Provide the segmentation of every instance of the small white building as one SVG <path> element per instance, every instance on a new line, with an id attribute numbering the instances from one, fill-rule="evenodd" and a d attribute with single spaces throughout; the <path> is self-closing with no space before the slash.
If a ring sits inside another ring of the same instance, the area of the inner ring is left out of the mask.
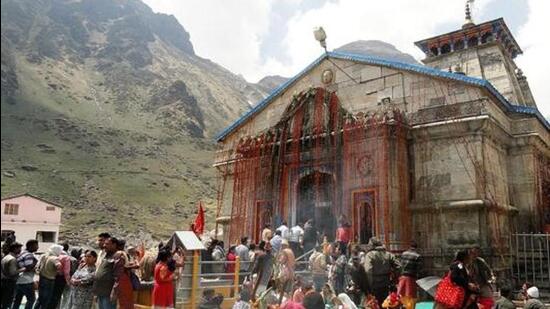
<path id="1" fill-rule="evenodd" d="M 53 244 L 57 243 L 61 221 L 61 214 L 62 208 L 58 205 L 29 194 L 22 194 L 1 199 L 1 238 L 2 244 L 11 231 L 15 232 L 16 240 L 24 245 L 29 239 L 37 239 L 39 242 L 39 252 L 44 252 Z"/>

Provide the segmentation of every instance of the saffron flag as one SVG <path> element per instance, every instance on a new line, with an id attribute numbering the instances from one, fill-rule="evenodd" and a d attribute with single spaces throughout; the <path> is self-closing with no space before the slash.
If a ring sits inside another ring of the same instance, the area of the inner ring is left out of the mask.
<path id="1" fill-rule="evenodd" d="M 200 201 L 199 204 L 199 210 L 196 218 L 195 219 L 194 223 L 192 224 L 192 228 L 193 232 L 197 235 L 199 235 L 203 234 L 204 230 L 204 223 L 205 225 L 204 216 L 204 210 L 202 205 L 202 201 Z"/>

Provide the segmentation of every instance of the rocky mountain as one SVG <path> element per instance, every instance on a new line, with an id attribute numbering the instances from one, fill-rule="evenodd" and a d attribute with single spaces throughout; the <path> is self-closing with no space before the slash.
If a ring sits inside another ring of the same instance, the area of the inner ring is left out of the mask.
<path id="1" fill-rule="evenodd" d="M 396 47 L 391 44 L 382 41 L 376 40 L 359 40 L 344 45 L 334 50 L 337 51 L 348 52 L 352 53 L 370 55 L 406 63 L 417 64 L 421 64 L 415 60 L 412 56 L 406 53 L 399 51 Z"/>
<path id="2" fill-rule="evenodd" d="M 256 87 L 222 67 L 195 54 L 189 35 L 173 16 L 157 14 L 139 0 L 1 0 L 1 113 L 2 197 L 26 191 L 57 202 L 64 206 L 62 237 L 85 240 L 102 230 L 113 230 L 122 235 L 145 238 L 166 236 L 174 229 L 187 227 L 200 199 L 214 206 L 215 188 L 214 170 L 210 166 L 215 148 L 212 136 L 251 107 L 247 97 Z M 209 207 L 206 218 L 212 218 L 214 210 Z"/>
<path id="3" fill-rule="evenodd" d="M 281 85 L 288 80 L 288 78 L 277 75 L 273 75 L 271 76 L 267 76 L 261 79 L 256 85 L 260 88 L 267 93 L 269 93 Z"/>

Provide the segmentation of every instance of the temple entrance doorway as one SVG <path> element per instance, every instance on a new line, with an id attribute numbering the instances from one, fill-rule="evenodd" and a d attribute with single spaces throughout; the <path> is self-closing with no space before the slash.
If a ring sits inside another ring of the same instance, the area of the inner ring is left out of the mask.
<path id="1" fill-rule="evenodd" d="M 333 207 L 334 185 L 333 175 L 327 173 L 315 172 L 301 178 L 298 183 L 297 194 L 296 221 L 304 223 L 310 219 L 314 219 L 315 225 L 320 235 L 326 234 L 329 240 L 333 240 L 336 228 L 336 220 Z"/>
<path id="2" fill-rule="evenodd" d="M 273 210 L 271 201 L 262 200 L 256 201 L 254 218 L 254 239 L 258 244 L 262 240 L 261 235 L 262 231 L 266 224 L 272 224 Z"/>
<path id="3" fill-rule="evenodd" d="M 375 190 L 359 190 L 352 193 L 353 209 L 352 227 L 354 239 L 358 240 L 360 244 L 367 244 L 370 238 L 376 235 L 375 217 Z"/>

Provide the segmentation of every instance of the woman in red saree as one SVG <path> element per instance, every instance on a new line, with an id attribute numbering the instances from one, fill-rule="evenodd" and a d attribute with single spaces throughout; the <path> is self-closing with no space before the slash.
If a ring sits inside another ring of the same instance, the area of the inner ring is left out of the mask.
<path id="1" fill-rule="evenodd" d="M 235 266 L 236 259 L 235 246 L 231 246 L 228 251 L 226 258 L 226 263 L 225 268 L 228 278 L 232 278 L 235 272 L 236 264 Z"/>
<path id="2" fill-rule="evenodd" d="M 170 250 L 163 249 L 158 253 L 157 263 L 154 272 L 154 285 L 152 295 L 152 304 L 153 308 L 174 308 L 174 288 L 173 281 L 175 268 L 175 264 L 169 263 L 171 256 Z"/>
<path id="3" fill-rule="evenodd" d="M 119 308 L 124 309 L 134 309 L 133 293 L 133 289 L 130 277 L 130 273 L 131 269 L 136 268 L 136 265 L 130 262 L 127 254 L 124 250 L 126 244 L 125 240 L 118 240 L 118 251 L 114 254 L 115 264 L 114 268 L 115 276 L 115 283 L 114 288 L 116 299 L 118 300 Z"/>

